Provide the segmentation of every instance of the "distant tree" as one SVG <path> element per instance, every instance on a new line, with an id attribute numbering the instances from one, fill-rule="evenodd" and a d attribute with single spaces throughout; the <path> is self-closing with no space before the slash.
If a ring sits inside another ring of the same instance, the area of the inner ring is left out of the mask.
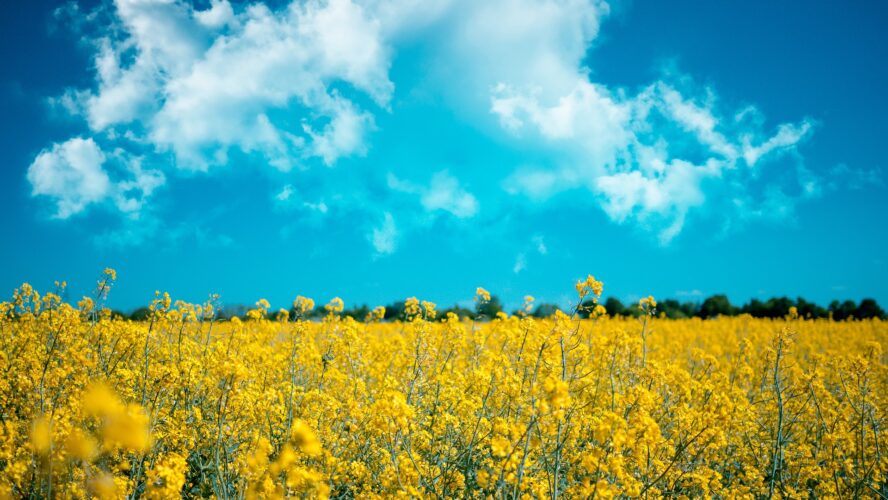
<path id="1" fill-rule="evenodd" d="M 824 308 L 814 303 L 808 301 L 801 297 L 796 298 L 796 305 L 799 315 L 804 318 L 810 318 L 814 319 L 819 318 L 824 318 L 828 316 L 828 311 Z"/>
<path id="2" fill-rule="evenodd" d="M 130 314 L 129 318 L 134 321 L 145 321 L 149 319 L 151 312 L 148 307 L 139 307 Z"/>
<path id="3" fill-rule="evenodd" d="M 549 303 L 540 303 L 533 312 L 531 316 L 538 318 L 544 318 L 549 317 L 555 314 L 555 312 L 561 310 L 557 305 Z"/>
<path id="4" fill-rule="evenodd" d="M 660 312 L 664 313 L 668 318 L 675 319 L 693 317 L 697 311 L 697 307 L 694 303 L 690 302 L 681 303 L 674 299 L 666 299 L 659 302 L 657 308 Z"/>
<path id="5" fill-rule="evenodd" d="M 852 300 L 847 300 L 840 302 L 837 300 L 833 300 L 829 306 L 829 311 L 832 315 L 833 319 L 839 321 L 847 319 L 856 315 L 857 311 L 857 307 Z"/>
<path id="6" fill-rule="evenodd" d="M 576 311 L 579 317 L 584 318 L 588 318 L 596 306 L 599 305 L 599 302 L 590 300 L 586 300 L 580 304 Z"/>
<path id="7" fill-rule="evenodd" d="M 491 319 L 495 318 L 497 314 L 503 310 L 502 304 L 500 300 L 496 295 L 492 295 L 489 301 L 481 302 L 477 303 L 475 312 L 476 314 L 476 318 Z"/>
<path id="8" fill-rule="evenodd" d="M 386 308 L 385 313 L 382 319 L 391 321 L 396 320 L 400 320 L 404 319 L 405 303 L 403 300 L 401 301 L 394 302 L 384 307 Z"/>
<path id="9" fill-rule="evenodd" d="M 764 317 L 766 313 L 766 306 L 761 300 L 753 298 L 746 304 L 741 307 L 740 312 L 748 314 L 754 317 Z"/>
<path id="10" fill-rule="evenodd" d="M 698 313 L 699 316 L 705 319 L 723 315 L 726 316 L 730 316 L 736 314 L 736 310 L 731 304 L 726 295 L 722 294 L 718 294 L 706 298 L 700 306 Z"/>
<path id="11" fill-rule="evenodd" d="M 249 309 L 247 306 L 240 304 L 235 304 L 222 307 L 218 312 L 217 317 L 219 319 L 231 319 L 235 317 L 243 319 L 246 317 L 246 314 Z"/>
<path id="12" fill-rule="evenodd" d="M 699 304 L 692 302 L 685 302 L 681 304 L 681 308 L 686 317 L 692 317 L 696 316 L 699 310 Z"/>
<path id="13" fill-rule="evenodd" d="M 614 297 L 608 297 L 605 302 L 604 306 L 608 314 L 612 316 L 621 316 L 629 314 L 623 303 L 618 299 Z"/>
<path id="14" fill-rule="evenodd" d="M 765 304 L 765 317 L 774 318 L 781 318 L 786 316 L 789 312 L 790 308 L 795 305 L 793 301 L 786 297 L 775 297 L 769 299 Z"/>
<path id="15" fill-rule="evenodd" d="M 362 304 L 362 305 L 343 310 L 343 317 L 349 316 L 358 321 L 362 321 L 366 318 L 370 311 L 370 308 L 366 304 Z"/>
<path id="16" fill-rule="evenodd" d="M 444 309 L 439 312 L 439 318 L 446 318 L 447 313 L 451 312 L 455 314 L 460 318 L 474 318 L 474 312 L 470 309 L 461 306 L 456 304 L 451 307 Z"/>
<path id="17" fill-rule="evenodd" d="M 877 303 L 874 299 L 866 298 L 861 300 L 854 315 L 857 318 L 863 319 L 876 318 L 884 319 L 886 316 L 885 312 Z"/>

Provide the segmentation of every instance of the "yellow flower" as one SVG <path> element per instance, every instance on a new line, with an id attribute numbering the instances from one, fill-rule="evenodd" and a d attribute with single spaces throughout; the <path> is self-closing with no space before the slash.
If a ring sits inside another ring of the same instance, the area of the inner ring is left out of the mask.
<path id="1" fill-rule="evenodd" d="M 657 303 L 653 296 L 649 296 L 644 298 L 640 299 L 639 303 L 639 307 L 641 311 L 647 314 L 653 314 L 653 311 L 657 308 Z"/>
<path id="2" fill-rule="evenodd" d="M 91 489 L 94 495 L 101 500 L 113 500 L 121 497 L 121 490 L 113 475 L 104 471 L 100 471 L 90 482 Z"/>
<path id="3" fill-rule="evenodd" d="M 595 279 L 592 275 L 588 275 L 586 279 L 584 280 L 577 281 L 575 288 L 581 300 L 583 299 L 591 293 L 593 296 L 593 300 L 597 300 L 601 295 L 603 291 L 603 283 Z"/>
<path id="4" fill-rule="evenodd" d="M 490 440 L 491 453 L 494 457 L 499 458 L 503 458 L 507 456 L 511 450 L 511 444 L 509 440 L 501 436 L 496 436 Z"/>
<path id="5" fill-rule="evenodd" d="M 315 305 L 314 301 L 312 299 L 301 296 L 297 296 L 297 297 L 294 301 L 293 306 L 297 313 L 303 315 L 309 312 L 314 309 Z"/>
<path id="6" fill-rule="evenodd" d="M 410 297 L 405 300 L 404 307 L 404 315 L 408 320 L 418 316 L 421 314 L 421 308 L 420 301 L 415 297 Z"/>
<path id="7" fill-rule="evenodd" d="M 83 404 L 84 412 L 88 415 L 100 418 L 101 435 L 104 449 L 109 450 L 123 449 L 138 452 L 145 452 L 150 448 L 152 441 L 150 433 L 148 417 L 140 406 L 135 404 L 124 405 L 106 384 L 97 383 L 92 385 L 83 395 Z"/>
<path id="8" fill-rule="evenodd" d="M 107 417 L 102 434 L 106 449 L 121 448 L 135 452 L 145 452 L 150 448 L 152 441 L 149 426 L 149 419 L 140 406 L 132 404 L 126 406 L 125 411 Z"/>
<path id="9" fill-rule="evenodd" d="M 97 445 L 94 439 L 86 433 L 78 429 L 74 429 L 65 440 L 64 448 L 68 455 L 76 459 L 88 462 L 92 460 L 97 455 Z"/>
<path id="10" fill-rule="evenodd" d="M 31 428 L 30 439 L 32 449 L 39 454 L 48 454 L 51 448 L 52 442 L 52 428 L 50 419 L 45 416 L 41 416 L 33 421 Z"/>
<path id="11" fill-rule="evenodd" d="M 147 474 L 145 498 L 150 500 L 155 499 L 159 500 L 173 498 L 180 498 L 182 495 L 182 488 L 185 482 L 185 473 L 187 469 L 187 464 L 184 457 L 176 453 L 171 453 L 161 457 L 154 466 Z"/>
<path id="12" fill-rule="evenodd" d="M 386 311 L 386 308 L 382 306 L 377 306 L 372 310 L 368 313 L 364 321 L 370 323 L 368 322 L 380 321 L 384 319 Z"/>
<path id="13" fill-rule="evenodd" d="M 519 312 L 520 315 L 525 316 L 528 314 L 532 313 L 534 305 L 535 298 L 530 295 L 526 295 L 523 302 L 522 306 Z"/>
<path id="14" fill-rule="evenodd" d="M 432 302 L 428 301 L 422 301 L 422 306 L 425 312 L 426 319 L 433 319 L 437 316 L 436 308 L 436 304 Z"/>
<path id="15" fill-rule="evenodd" d="M 197 306 L 157 292 L 145 321 L 121 321 L 104 312 L 98 294 L 78 308 L 56 293 L 42 294 L 24 284 L 0 310 L 0 405 L 0 499 L 25 496 L 68 498 L 173 498 L 201 496 L 244 498 L 538 498 L 566 498 L 674 497 L 679 498 L 852 497 L 886 482 L 885 450 L 876 428 L 888 418 L 888 365 L 884 353 L 888 322 L 875 318 L 839 322 L 829 319 L 799 321 L 794 310 L 784 318 L 722 317 L 648 321 L 608 315 L 597 301 L 603 286 L 590 275 L 576 285 L 589 320 L 558 311 L 548 318 L 529 317 L 534 297 L 527 296 L 517 318 L 500 312 L 485 322 L 464 321 L 451 312 L 443 322 L 433 321 L 436 305 L 412 297 L 405 302 L 405 321 L 381 322 L 386 310 L 374 307 L 364 323 L 335 316 L 336 300 L 323 322 L 304 321 L 314 302 L 301 296 L 294 303 L 295 321 L 266 321 L 267 302 L 257 302 L 257 321 L 212 321 L 215 299 Z M 653 315 L 658 302 L 647 296 L 632 310 Z M 478 289 L 476 307 L 490 294 Z M 775 462 L 780 472 L 770 486 Z"/>
<path id="16" fill-rule="evenodd" d="M 102 417 L 119 413 L 123 410 L 123 405 L 111 389 L 106 385 L 102 383 L 94 383 L 84 392 L 82 400 L 84 411 L 87 415 Z"/>
<path id="17" fill-rule="evenodd" d="M 103 272 L 103 276 L 111 281 L 115 281 L 116 280 L 117 274 L 115 270 L 111 268 L 105 268 Z"/>
<path id="18" fill-rule="evenodd" d="M 292 425 L 291 430 L 291 441 L 296 448 L 307 456 L 313 457 L 319 455 L 322 450 L 321 444 L 313 430 L 304 420 L 295 420 Z"/>
<path id="19" fill-rule="evenodd" d="M 334 297 L 328 304 L 324 306 L 325 310 L 332 314 L 336 314 L 341 313 L 344 309 L 344 303 L 342 299 L 338 297 Z"/>

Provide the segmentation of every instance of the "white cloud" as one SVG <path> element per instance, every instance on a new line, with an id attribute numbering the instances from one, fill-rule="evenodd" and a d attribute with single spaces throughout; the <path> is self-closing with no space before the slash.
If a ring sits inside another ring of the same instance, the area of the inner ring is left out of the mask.
<path id="1" fill-rule="evenodd" d="M 109 154 L 103 151 L 92 138 L 73 138 L 61 143 L 57 143 L 37 156 L 28 169 L 27 177 L 32 187 L 32 195 L 52 198 L 56 206 L 55 217 L 65 219 L 83 211 L 90 205 L 112 200 L 119 210 L 137 216 L 145 200 L 159 187 L 165 183 L 165 177 L 160 171 L 141 168 L 141 158 L 129 158 L 124 152 L 116 151 Z M 109 174 L 116 163 L 115 180 Z"/>
<path id="2" fill-rule="evenodd" d="M 148 141 L 155 150 L 172 152 L 180 168 L 202 170 L 227 161 L 231 149 L 258 155 L 275 167 L 285 171 L 314 156 L 329 165 L 343 156 L 365 153 L 365 136 L 373 127 L 373 116 L 332 86 L 344 82 L 380 106 L 387 107 L 394 87 L 387 76 L 391 58 L 380 33 L 380 24 L 359 5 L 349 0 L 297 2 L 275 11 L 260 2 L 234 8 L 227 0 L 214 0 L 208 10 L 198 11 L 178 0 L 117 0 L 114 5 L 117 27 L 108 27 L 95 44 L 96 90 L 69 90 L 64 101 L 67 109 L 81 109 L 95 134 L 123 127 Z"/>
<path id="3" fill-rule="evenodd" d="M 478 211 L 478 202 L 476 197 L 461 187 L 459 181 L 445 170 L 435 173 L 432 177 L 428 186 L 418 186 L 406 181 L 401 180 L 390 173 L 388 177 L 388 185 L 392 190 L 418 195 L 421 204 L 427 212 L 445 211 L 458 218 L 470 218 L 476 215 Z"/>
<path id="4" fill-rule="evenodd" d="M 631 216 L 636 215 L 643 221 L 653 213 L 662 216 L 669 223 L 658 231 L 658 236 L 662 243 L 667 243 L 681 231 L 689 208 L 704 204 L 705 198 L 701 186 L 702 179 L 708 176 L 715 176 L 719 174 L 720 165 L 715 161 L 706 166 L 697 166 L 682 160 L 674 160 L 661 175 L 646 177 L 638 170 L 599 176 L 595 181 L 595 191 L 603 196 L 603 209 L 615 221 L 622 222 Z"/>
<path id="5" fill-rule="evenodd" d="M 811 132 L 812 123 L 781 124 L 773 136 L 765 136 L 758 125 L 745 125 L 734 131 L 727 126 L 715 107 L 714 92 L 706 91 L 705 99 L 691 100 L 665 81 L 655 82 L 633 96 L 613 91 L 587 80 L 586 74 L 578 70 L 574 87 L 565 95 L 548 104 L 534 91 L 519 91 L 503 83 L 492 92 L 491 112 L 500 118 L 502 126 L 516 135 L 529 128 L 543 147 L 568 157 L 560 163 L 546 168 L 523 167 L 516 170 L 503 184 L 507 191 L 541 201 L 559 192 L 580 188 L 591 191 L 609 217 L 618 223 L 633 220 L 656 232 L 661 243 L 666 244 L 681 232 L 689 214 L 707 201 L 707 188 L 734 191 L 734 196 L 751 199 L 745 188 L 758 173 L 752 168 L 755 164 L 784 152 L 791 151 Z M 817 193 L 817 179 L 808 171 L 799 166 L 795 181 L 806 197 Z M 759 201 L 767 204 L 767 196 Z"/>
<path id="6" fill-rule="evenodd" d="M 809 122 L 805 121 L 797 125 L 793 124 L 781 124 L 776 134 L 757 146 L 752 145 L 747 137 L 744 137 L 743 156 L 747 164 L 751 167 L 763 156 L 773 152 L 793 148 L 804 138 L 808 135 L 813 125 Z"/>
<path id="7" fill-rule="evenodd" d="M 297 192 L 296 188 L 291 184 L 286 184 L 277 193 L 273 195 L 274 202 L 278 208 L 288 209 L 299 208 L 321 215 L 327 214 L 329 207 L 323 200 L 315 202 L 306 201 L 301 198 Z"/>
<path id="8" fill-rule="evenodd" d="M 863 189 L 867 187 L 879 187 L 884 185 L 884 180 L 880 171 L 876 168 L 864 169 L 854 169 L 843 163 L 840 163 L 829 170 L 828 175 L 828 181 L 826 187 L 833 190 L 844 188 L 855 190 Z"/>
<path id="9" fill-rule="evenodd" d="M 513 268 L 513 273 L 518 274 L 524 270 L 527 267 L 526 256 L 524 253 L 520 253 L 516 258 Z"/>
<path id="10" fill-rule="evenodd" d="M 536 251 L 541 255 L 548 255 L 548 249 L 545 243 L 544 237 L 540 235 L 536 235 L 531 239 L 536 246 Z"/>
<path id="11" fill-rule="evenodd" d="M 56 205 L 56 217 L 64 219 L 84 210 L 89 204 L 99 202 L 106 198 L 111 190 L 111 182 L 103 167 L 106 156 L 92 139 L 74 138 L 60 144 L 55 144 L 48 150 L 44 150 L 37 156 L 28 169 L 27 177 L 32 186 L 32 195 L 42 195 L 54 198 Z"/>
<path id="12" fill-rule="evenodd" d="M 232 23 L 235 19 L 235 14 L 230 4 L 227 0 L 211 0 L 211 8 L 203 11 L 196 11 L 194 15 L 197 21 L 201 24 L 209 28 L 213 28 L 217 29 Z"/>
<path id="13" fill-rule="evenodd" d="M 275 199 L 281 202 L 285 202 L 289 200 L 294 193 L 294 189 L 292 184 L 287 184 L 275 195 Z"/>
<path id="14" fill-rule="evenodd" d="M 133 179 L 118 182 L 115 187 L 114 201 L 120 211 L 138 215 L 141 210 L 146 199 L 158 188 L 165 184 L 167 178 L 161 171 L 142 168 L 142 158 L 133 158 L 128 163 L 129 172 Z"/>
<path id="15" fill-rule="evenodd" d="M 474 196 L 461 188 L 459 182 L 446 171 L 442 171 L 433 175 L 429 188 L 422 194 L 421 201 L 424 208 L 429 211 L 440 210 L 446 211 L 459 218 L 471 218 L 478 212 L 478 202 Z"/>
<path id="16" fill-rule="evenodd" d="M 398 233 L 393 216 L 390 212 L 384 212 L 383 219 L 379 227 L 373 228 L 369 238 L 378 256 L 379 255 L 385 255 L 393 253 L 396 249 Z"/>
<path id="17" fill-rule="evenodd" d="M 790 214 L 795 198 L 785 184 L 793 182 L 803 198 L 820 193 L 820 181 L 798 161 L 795 169 L 784 171 L 782 184 L 772 183 L 754 192 L 752 186 L 772 159 L 796 156 L 797 148 L 816 128 L 811 120 L 779 124 L 771 131 L 764 128 L 764 118 L 753 105 L 732 113 L 718 102 L 714 89 L 689 88 L 687 78 L 668 74 L 635 92 L 594 82 L 594 69 L 584 65 L 610 9 L 606 1 L 470 0 L 294 0 L 275 9 L 260 1 L 213 0 L 204 11 L 183 0 L 114 0 L 111 25 L 101 26 L 94 38 L 94 88 L 68 90 L 53 103 L 83 117 L 93 134 L 89 140 L 100 154 L 106 141 L 124 149 L 122 174 L 109 176 L 104 189 L 99 191 L 103 160 L 94 158 L 92 171 L 62 166 L 71 163 L 56 147 L 34 160 L 34 171 L 62 170 L 83 176 L 83 188 L 61 188 L 37 173 L 34 193 L 56 197 L 60 217 L 81 211 L 89 204 L 110 198 L 120 210 L 137 214 L 146 198 L 166 181 L 164 175 L 127 158 L 172 159 L 176 167 L 205 171 L 243 153 L 283 171 L 319 163 L 330 166 L 345 157 L 367 154 L 369 134 L 377 128 L 377 113 L 397 113 L 390 72 L 397 49 L 409 50 L 407 70 L 422 73 L 416 92 L 429 96 L 504 142 L 511 136 L 524 147 L 537 149 L 535 163 L 517 167 L 502 183 L 507 191 L 540 202 L 565 191 L 580 191 L 616 222 L 635 223 L 656 233 L 664 244 L 681 232 L 687 220 L 717 201 L 721 217 Z M 388 176 L 390 189 L 414 195 L 425 212 L 469 219 L 478 214 L 480 201 L 446 170 L 433 175 L 426 186 Z M 380 255 L 394 250 L 397 233 L 390 211 L 370 238 Z M 289 185 L 276 195 L 276 203 L 327 213 L 325 201 L 305 201 Z M 537 252 L 546 253 L 541 240 Z"/>

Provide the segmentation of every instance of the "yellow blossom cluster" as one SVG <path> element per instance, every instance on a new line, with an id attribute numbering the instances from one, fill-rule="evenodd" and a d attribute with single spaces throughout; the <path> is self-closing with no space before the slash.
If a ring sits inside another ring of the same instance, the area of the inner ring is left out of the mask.
<path id="1" fill-rule="evenodd" d="M 472 322 L 451 313 L 438 318 L 433 303 L 408 298 L 404 318 L 386 322 L 384 308 L 373 309 L 365 323 L 342 315 L 342 300 L 330 300 L 323 320 L 307 321 L 315 301 L 298 296 L 292 314 L 267 315 L 270 304 L 261 299 L 245 319 L 217 320 L 213 303 L 187 304 L 157 292 L 146 321 L 113 318 L 103 305 L 117 274 L 106 269 L 93 295 L 74 305 L 24 284 L 0 308 L 0 498 L 454 498 L 879 498 L 888 496 L 888 364 L 884 355 L 888 325 L 878 319 L 841 322 L 790 315 L 780 319 L 755 319 L 748 316 L 675 320 L 644 314 L 638 318 L 610 317 L 599 305 L 587 319 L 559 312 L 544 320 L 527 315 L 534 301 L 529 295 L 521 312 Z M 580 303 L 601 297 L 602 284 L 591 276 L 575 285 Z M 650 297 L 641 301 L 642 309 L 652 313 L 657 303 Z M 478 288 L 476 301 L 490 301 L 488 291 Z"/>

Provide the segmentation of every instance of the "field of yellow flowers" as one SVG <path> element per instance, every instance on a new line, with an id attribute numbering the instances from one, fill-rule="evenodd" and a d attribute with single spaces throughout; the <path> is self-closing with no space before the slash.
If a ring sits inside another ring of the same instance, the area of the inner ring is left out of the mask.
<path id="1" fill-rule="evenodd" d="M 736 318 L 669 320 L 658 317 L 653 298 L 642 300 L 642 318 L 611 318 L 599 307 L 584 321 L 561 313 L 544 320 L 520 314 L 479 320 L 436 316 L 434 304 L 409 298 L 402 321 L 380 323 L 381 307 L 360 321 L 340 315 L 344 304 L 334 298 L 321 322 L 301 318 L 315 305 L 309 298 L 297 297 L 294 315 L 271 312 L 263 299 L 245 320 L 214 321 L 214 303 L 186 304 L 159 293 L 145 322 L 114 319 L 102 304 L 116 276 L 106 269 L 94 296 L 72 305 L 23 285 L 9 302 L 0 303 L 0 497 L 174 498 L 179 497 L 254 498 L 388 498 L 392 497 L 545 498 L 680 497 L 783 498 L 886 497 L 888 370 L 883 352 L 888 326 L 879 320 L 839 322 L 790 317 L 780 320 Z M 591 277 L 576 284 L 578 304 L 601 295 L 603 285 Z M 481 288 L 475 300 L 490 300 Z"/>

